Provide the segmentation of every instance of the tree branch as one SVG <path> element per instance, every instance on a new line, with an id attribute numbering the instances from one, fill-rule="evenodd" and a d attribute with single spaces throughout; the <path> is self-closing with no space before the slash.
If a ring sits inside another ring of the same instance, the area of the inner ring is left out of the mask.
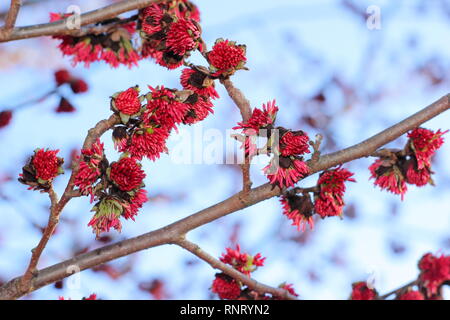
<path id="1" fill-rule="evenodd" d="M 401 294 L 404 291 L 409 287 L 417 285 L 419 282 L 419 280 L 417 279 L 406 284 L 401 287 L 391 291 L 391 292 L 388 293 L 383 295 L 378 298 L 380 300 L 384 300 L 390 296 L 394 294 L 397 295 Z"/>
<path id="2" fill-rule="evenodd" d="M 226 78 L 227 79 L 219 79 L 226 89 L 228 94 L 233 101 L 239 109 L 242 117 L 242 121 L 247 121 L 251 117 L 252 113 L 250 103 L 241 90 L 235 87 L 230 79 Z M 250 176 L 250 169 L 251 157 L 244 155 L 244 163 L 241 165 L 243 182 L 243 190 L 246 194 L 251 190 L 252 182 Z M 244 141 L 241 143 L 245 144 L 245 139 L 249 137 L 244 137 Z"/>
<path id="3" fill-rule="evenodd" d="M 215 258 L 203 250 L 196 244 L 191 242 L 184 238 L 181 238 L 174 243 L 185 249 L 204 261 L 209 264 L 212 268 L 221 270 L 223 272 L 236 280 L 241 282 L 247 286 L 251 289 L 263 295 L 267 293 L 282 299 L 291 300 L 297 300 L 297 298 L 289 293 L 288 291 L 281 288 L 277 288 L 273 287 L 260 283 L 254 279 L 251 278 L 240 272 L 228 265 Z"/>
<path id="4" fill-rule="evenodd" d="M 5 22 L 4 29 L 7 33 L 8 32 L 14 27 L 19 11 L 21 6 L 22 5 L 21 0 L 11 0 L 10 8 L 6 17 Z"/>
<path id="5" fill-rule="evenodd" d="M 192 230 L 224 216 L 275 196 L 279 196 L 282 190 L 267 183 L 256 188 L 251 189 L 247 196 L 243 197 L 243 192 L 238 193 L 223 201 L 160 229 L 88 252 L 47 268 L 38 271 L 31 281 L 33 290 L 36 290 L 46 285 L 70 276 L 66 269 L 70 266 L 76 265 L 81 271 L 139 251 L 164 244 L 174 244 L 183 235 Z M 340 151 L 324 155 L 310 168 L 312 174 L 349 161 L 368 156 L 374 151 L 450 108 L 450 95 L 446 95 L 434 103 L 397 124 L 358 144 Z M 21 277 L 17 277 L 0 287 L 0 299 L 11 299 L 18 298 L 26 294 L 19 286 Z M 107 126 L 104 122 L 100 127 L 98 132 L 105 131 Z M 93 139 L 86 139 L 85 145 L 93 144 Z M 109 119 L 104 121 L 113 121 L 113 116 Z M 62 197 L 59 203 L 63 201 Z"/>
<path id="6" fill-rule="evenodd" d="M 76 36 L 80 30 L 74 29 L 69 29 L 67 26 L 67 18 L 62 20 L 50 23 L 41 24 L 14 28 L 8 32 L 0 29 L 0 42 L 4 42 L 42 36 L 67 35 L 72 35 Z M 126 0 L 103 7 L 80 15 L 80 26 L 84 26 L 96 23 L 116 17 L 122 13 L 146 7 L 159 0 Z"/>

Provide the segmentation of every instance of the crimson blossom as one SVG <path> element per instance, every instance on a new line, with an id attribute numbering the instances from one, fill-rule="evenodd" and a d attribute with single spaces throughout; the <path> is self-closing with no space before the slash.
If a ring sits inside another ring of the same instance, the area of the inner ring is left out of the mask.
<path id="1" fill-rule="evenodd" d="M 352 287 L 351 300 L 373 300 L 377 298 L 378 294 L 376 290 L 368 287 L 366 282 L 357 282 L 353 284 L 352 283 Z"/>

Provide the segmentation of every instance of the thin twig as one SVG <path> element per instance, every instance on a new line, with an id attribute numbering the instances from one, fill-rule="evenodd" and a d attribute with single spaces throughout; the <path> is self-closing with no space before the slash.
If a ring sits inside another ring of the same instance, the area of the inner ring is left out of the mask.
<path id="1" fill-rule="evenodd" d="M 21 0 L 11 0 L 10 8 L 6 17 L 5 22 L 4 28 L 6 32 L 7 32 L 11 31 L 14 26 L 16 22 L 17 18 L 21 5 L 22 5 Z"/>
<path id="2" fill-rule="evenodd" d="M 226 78 L 227 79 L 219 79 L 226 89 L 228 94 L 233 101 L 239 109 L 242 117 L 242 121 L 247 121 L 251 116 L 251 110 L 250 103 L 241 90 L 235 87 L 230 79 Z M 242 142 L 244 145 L 244 162 L 241 166 L 243 182 L 243 189 L 244 195 L 248 193 L 251 189 L 252 183 L 250 176 L 251 157 L 245 154 L 245 139 L 249 139 L 249 137 L 244 137 L 244 141 Z"/>
<path id="3" fill-rule="evenodd" d="M 419 280 L 417 279 L 406 284 L 401 287 L 391 291 L 379 297 L 378 299 L 383 300 L 394 294 L 397 295 L 401 294 L 403 292 L 408 288 L 417 285 L 419 282 Z"/>
<path id="4" fill-rule="evenodd" d="M 266 285 L 259 282 L 254 279 L 249 277 L 217 259 L 212 256 L 203 250 L 196 244 L 184 238 L 180 238 L 180 240 L 176 241 L 175 244 L 185 249 L 204 261 L 209 264 L 212 268 L 221 270 L 224 273 L 238 281 L 240 281 L 251 289 L 263 295 L 268 293 L 275 297 L 290 300 L 297 300 L 297 298 L 289 293 L 288 291 L 281 288 L 277 288 Z"/>

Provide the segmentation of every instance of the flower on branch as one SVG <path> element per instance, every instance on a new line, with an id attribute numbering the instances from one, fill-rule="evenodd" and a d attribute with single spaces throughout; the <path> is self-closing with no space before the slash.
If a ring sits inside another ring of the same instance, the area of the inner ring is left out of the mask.
<path id="1" fill-rule="evenodd" d="M 237 281 L 227 275 L 223 273 L 219 273 L 215 275 L 215 277 L 211 289 L 212 292 L 218 294 L 219 298 L 222 299 L 232 300 L 236 299 L 240 296 L 241 292 L 241 286 L 237 282 Z"/>
<path id="2" fill-rule="evenodd" d="M 292 225 L 297 226 L 298 231 L 305 231 L 307 224 L 310 228 L 312 230 L 314 226 L 313 213 L 314 215 L 314 205 L 309 195 L 283 195 L 280 199 L 281 205 L 282 203 L 283 213 L 288 219 L 292 220 Z"/>
<path id="3" fill-rule="evenodd" d="M 202 72 L 198 70 L 191 68 L 184 68 L 182 72 L 180 80 L 182 87 L 186 90 L 191 90 L 201 96 L 213 99 L 220 98 L 215 88 L 214 81 L 206 72 Z"/>
<path id="4" fill-rule="evenodd" d="M 79 167 L 78 171 L 75 176 L 74 184 L 80 191 L 82 195 L 91 195 L 91 203 L 95 197 L 95 185 L 98 181 L 106 169 L 107 161 L 104 155 L 104 145 L 98 138 L 92 145 L 92 147 L 88 149 L 82 149 L 80 158 Z"/>
<path id="5" fill-rule="evenodd" d="M 441 147 L 444 142 L 443 135 L 449 131 L 442 132 L 439 130 L 436 132 L 423 128 L 416 128 L 408 133 L 408 137 L 410 140 L 410 146 L 414 153 L 417 160 L 417 167 L 419 170 L 424 168 L 426 166 L 431 168 L 431 159 L 435 152 Z"/>
<path id="6" fill-rule="evenodd" d="M 27 164 L 23 168 L 18 180 L 20 182 L 29 186 L 29 190 L 40 190 L 47 191 L 51 186 L 53 179 L 58 175 L 64 173 L 62 166 L 65 160 L 56 156 L 59 150 L 40 149 L 36 149 L 33 156 L 32 156 Z"/>
<path id="7" fill-rule="evenodd" d="M 281 188 L 286 187 L 291 187 L 304 177 L 309 173 L 309 169 L 306 163 L 300 158 L 290 156 L 292 157 L 279 157 L 278 162 L 276 157 L 273 158 L 267 166 L 263 168 L 263 172 L 267 177 L 272 185 L 277 185 Z"/>
<path id="8" fill-rule="evenodd" d="M 123 116 L 121 117 L 132 116 L 138 114 L 141 108 L 141 101 L 139 97 L 139 87 L 135 86 L 128 89 L 124 91 L 117 93 L 112 96 L 111 103 L 111 108 L 115 111 L 120 112 Z"/>
<path id="9" fill-rule="evenodd" d="M 413 290 L 409 290 L 406 292 L 401 294 L 396 298 L 399 300 L 425 300 L 424 296 L 423 295 L 420 291 Z"/>
<path id="10" fill-rule="evenodd" d="M 218 77 L 228 77 L 233 74 L 238 70 L 242 69 L 246 69 L 245 65 L 246 61 L 246 45 L 237 45 L 236 42 L 222 39 L 217 39 L 211 51 L 206 54 L 207 58 L 209 62 L 212 75 Z"/>
<path id="11" fill-rule="evenodd" d="M 117 185 L 120 190 L 125 191 L 131 191 L 141 187 L 144 179 L 146 175 L 139 164 L 136 159 L 131 158 L 127 157 L 123 157 L 119 161 L 111 163 L 109 174 L 111 180 Z"/>
<path id="12" fill-rule="evenodd" d="M 252 256 L 247 253 L 241 253 L 239 244 L 238 246 L 237 244 L 236 249 L 226 248 L 226 253 L 222 254 L 220 258 L 222 262 L 230 265 L 237 270 L 247 275 L 248 276 L 259 267 L 264 265 L 265 258 L 259 253 L 254 256 Z"/>
<path id="13" fill-rule="evenodd" d="M 437 294 L 439 289 L 446 281 L 450 281 L 450 256 L 446 256 L 442 254 L 441 256 L 436 256 L 430 253 L 428 253 L 423 256 L 419 262 L 419 268 L 421 272 L 419 278 L 421 284 L 426 290 L 428 298 Z"/>
<path id="14" fill-rule="evenodd" d="M 352 284 L 352 287 L 351 300 L 375 300 L 378 296 L 378 294 L 376 290 L 367 286 L 366 282 L 357 282 Z"/>
<path id="15" fill-rule="evenodd" d="M 389 159 L 377 159 L 369 168 L 371 175 L 370 179 L 375 179 L 374 184 L 378 186 L 382 189 L 385 189 L 390 192 L 396 194 L 401 195 L 402 201 L 407 190 L 406 181 L 401 169 L 396 162 Z"/>

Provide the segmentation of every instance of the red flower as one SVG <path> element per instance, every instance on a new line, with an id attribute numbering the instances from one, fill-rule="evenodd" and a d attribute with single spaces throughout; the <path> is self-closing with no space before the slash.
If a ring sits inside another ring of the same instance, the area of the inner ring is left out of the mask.
<path id="1" fill-rule="evenodd" d="M 121 202 L 114 198 L 104 198 L 96 204 L 92 210 L 96 212 L 93 217 L 87 225 L 93 227 L 93 231 L 96 235 L 98 237 L 100 233 L 104 232 L 108 232 L 112 227 L 120 232 L 122 227 L 119 219 L 124 209 Z"/>
<path id="2" fill-rule="evenodd" d="M 65 69 L 58 69 L 54 74 L 55 80 L 58 86 L 70 82 L 71 78 L 71 74 Z"/>
<path id="3" fill-rule="evenodd" d="M 376 290 L 374 289 L 369 288 L 365 282 L 357 282 L 352 285 L 352 289 L 351 300 L 372 300 L 376 299 L 378 295 Z"/>
<path id="4" fill-rule="evenodd" d="M 171 24 L 167 33 L 166 40 L 166 45 L 168 50 L 173 52 L 178 55 L 183 56 L 189 51 L 193 50 L 200 44 L 200 40 L 201 32 L 199 27 L 194 20 L 189 20 L 182 18 L 177 21 Z"/>
<path id="5" fill-rule="evenodd" d="M 126 90 L 121 92 L 116 96 L 112 98 L 111 103 L 113 108 L 126 115 L 133 115 L 139 112 L 141 107 L 141 102 L 139 98 L 139 89 L 136 85 L 136 87 L 132 87 Z"/>
<path id="6" fill-rule="evenodd" d="M 129 135 L 128 137 L 127 127 L 123 126 L 116 126 L 113 131 L 112 136 L 113 138 L 114 148 L 120 152 L 125 152 L 128 146 L 128 141 Z"/>
<path id="7" fill-rule="evenodd" d="M 401 195 L 402 201 L 407 190 L 407 186 L 405 182 L 405 179 L 400 169 L 396 164 L 389 160 L 377 159 L 369 168 L 371 175 L 370 179 L 375 179 L 374 184 L 378 186 L 382 189 L 385 189 L 392 193 Z"/>
<path id="8" fill-rule="evenodd" d="M 91 202 L 93 201 L 95 196 L 94 189 L 94 185 L 100 177 L 102 172 L 100 166 L 101 162 L 104 158 L 104 146 L 98 138 L 92 145 L 91 149 L 82 149 L 80 159 L 79 168 L 75 176 L 74 184 L 80 191 L 84 195 L 91 195 Z"/>
<path id="9" fill-rule="evenodd" d="M 265 258 L 262 257 L 260 253 L 259 253 L 254 256 L 248 255 L 250 254 L 240 252 L 240 245 L 236 245 L 236 251 L 230 248 L 226 248 L 226 253 L 224 253 L 220 259 L 222 262 L 230 265 L 237 270 L 249 276 L 251 272 L 255 271 L 259 266 L 263 266 Z"/>
<path id="10" fill-rule="evenodd" d="M 136 159 L 126 157 L 121 159 L 117 162 L 111 163 L 110 177 L 113 182 L 118 186 L 120 190 L 125 191 L 130 191 L 142 186 L 143 180 L 146 176 L 139 163 L 137 163 Z"/>
<path id="11" fill-rule="evenodd" d="M 228 76 L 234 74 L 236 70 L 243 69 L 246 61 L 246 49 L 245 45 L 238 45 L 233 41 L 218 39 L 210 52 L 207 53 L 207 57 L 214 76 Z"/>
<path id="12" fill-rule="evenodd" d="M 275 161 L 275 157 L 263 170 L 264 174 L 266 175 L 272 185 L 277 185 L 281 188 L 286 187 L 290 187 L 292 186 L 309 173 L 309 169 L 305 162 L 300 160 L 296 158 L 286 157 L 279 157 L 279 165 Z"/>
<path id="13" fill-rule="evenodd" d="M 211 113 L 213 113 L 213 108 L 212 110 L 213 105 L 210 99 L 206 98 L 195 93 L 189 97 L 185 102 L 185 103 L 189 108 L 184 117 L 183 122 L 185 124 L 193 124 L 203 120 Z"/>
<path id="14" fill-rule="evenodd" d="M 122 215 L 123 215 L 125 219 L 132 219 L 134 222 L 135 218 L 134 218 L 138 213 L 139 209 L 142 208 L 143 204 L 148 201 L 147 194 L 146 190 L 142 189 L 139 189 L 132 197 L 129 202 L 129 206 L 125 207 L 124 209 L 125 209 Z"/>
<path id="15" fill-rule="evenodd" d="M 421 128 L 416 128 L 408 133 L 408 138 L 410 138 L 410 145 L 414 152 L 418 163 L 418 169 L 422 169 L 426 166 L 431 167 L 431 157 L 434 155 L 435 151 L 441 147 L 444 141 L 442 136 L 449 131 L 442 132 L 439 130 L 436 132 L 427 129 Z"/>
<path id="16" fill-rule="evenodd" d="M 239 129 L 243 129 L 244 133 L 246 133 L 249 131 L 258 133 L 260 128 L 265 128 L 270 125 L 273 125 L 276 119 L 276 115 L 278 111 L 278 107 L 276 105 L 276 101 L 274 100 L 263 105 L 262 110 L 257 108 L 253 109 L 252 115 L 247 121 L 239 122 L 237 126 L 233 128 L 234 130 Z"/>
<path id="17" fill-rule="evenodd" d="M 450 281 L 450 256 L 446 256 L 442 255 L 439 257 L 435 256 L 430 253 L 428 253 L 423 256 L 419 262 L 419 268 L 421 271 L 419 278 L 422 284 L 426 289 L 429 296 L 435 295 L 438 291 L 438 288 L 446 281 Z"/>
<path id="18" fill-rule="evenodd" d="M 280 285 L 279 288 L 286 290 L 292 295 L 297 297 L 299 296 L 295 291 L 293 287 L 293 284 L 290 284 L 284 283 Z"/>
<path id="19" fill-rule="evenodd" d="M 151 6 L 147 7 L 142 10 L 142 29 L 145 33 L 149 34 L 153 34 L 157 32 L 161 31 L 161 21 L 164 15 L 164 12 L 161 6 L 162 5 L 152 4 Z"/>
<path id="20" fill-rule="evenodd" d="M 411 162 L 408 167 L 406 173 L 406 182 L 420 187 L 423 186 L 427 185 L 429 183 L 433 184 L 431 177 L 432 172 L 428 166 L 426 166 L 422 169 L 417 169 L 415 163 Z"/>
<path id="21" fill-rule="evenodd" d="M 321 192 L 329 192 L 334 193 L 340 196 L 344 195 L 346 189 L 345 182 L 349 181 L 352 182 L 356 182 L 356 180 L 352 177 L 354 174 L 346 169 L 339 167 L 338 168 L 331 170 L 324 171 L 320 176 L 318 183 Z"/>
<path id="22" fill-rule="evenodd" d="M 312 230 L 314 226 L 314 221 L 312 217 L 314 212 L 313 211 L 314 207 L 311 200 L 310 196 L 308 195 L 301 196 L 297 195 L 290 196 L 282 196 L 280 199 L 283 209 L 283 214 L 287 216 L 292 221 L 292 225 L 297 226 L 298 231 L 305 231 L 307 224 L 310 228 Z"/>
<path id="23" fill-rule="evenodd" d="M 131 142 L 127 150 L 132 156 L 140 160 L 145 156 L 153 161 L 160 157 L 160 153 L 167 151 L 166 145 L 166 141 L 169 136 L 169 132 L 166 128 L 158 127 L 148 127 L 137 131 L 133 134 L 131 138 Z"/>
<path id="24" fill-rule="evenodd" d="M 4 111 L 1 111 L 0 114 L 0 128 L 6 127 L 10 122 L 12 118 L 12 111 L 8 110 Z"/>
<path id="25" fill-rule="evenodd" d="M 178 124 L 182 122 L 189 109 L 188 105 L 177 100 L 174 92 L 162 86 L 157 88 L 149 87 L 151 89 L 151 93 L 147 97 L 147 108 L 143 116 L 144 123 L 149 124 L 149 125 L 154 122 L 161 125 L 170 131 L 173 128 Z"/>
<path id="26" fill-rule="evenodd" d="M 198 94 L 198 95 L 208 97 L 212 99 L 219 98 L 219 96 L 215 88 L 214 80 L 207 76 L 207 74 L 191 68 L 185 68 L 182 72 L 180 80 L 181 80 L 181 84 L 185 90 L 191 90 Z"/>
<path id="27" fill-rule="evenodd" d="M 58 113 L 70 113 L 76 111 L 75 107 L 65 98 L 63 97 L 61 97 L 59 104 L 55 111 Z"/>
<path id="28" fill-rule="evenodd" d="M 401 294 L 398 298 L 398 300 L 424 300 L 424 297 L 422 293 L 418 291 L 408 291 L 408 292 Z"/>
<path id="29" fill-rule="evenodd" d="M 82 93 L 88 91 L 88 87 L 87 83 L 83 80 L 81 79 L 74 79 L 70 84 L 72 90 L 75 94 Z"/>
<path id="30" fill-rule="evenodd" d="M 220 274 L 216 274 L 215 279 L 212 284 L 211 291 L 217 294 L 220 299 L 224 299 L 233 300 L 238 298 L 241 292 L 241 289 L 238 283 L 234 279 L 222 273 Z"/>
<path id="31" fill-rule="evenodd" d="M 87 297 L 83 297 L 82 300 L 97 300 L 97 296 L 96 294 L 92 294 Z"/>
<path id="32" fill-rule="evenodd" d="M 333 193 L 324 192 L 319 194 L 315 201 L 314 206 L 315 204 L 315 210 L 322 218 L 334 216 L 342 216 L 342 213 L 344 205 L 345 204 L 341 196 Z"/>
<path id="33" fill-rule="evenodd" d="M 310 153 L 309 148 L 309 137 L 305 132 L 301 131 L 288 131 L 283 134 L 280 140 L 280 149 L 281 155 L 285 157 L 293 155 L 301 155 L 306 153 Z"/>
<path id="34" fill-rule="evenodd" d="M 60 172 L 61 159 L 56 156 L 59 150 L 51 150 L 37 149 L 33 158 L 32 163 L 36 171 L 36 178 L 46 181 L 50 181 L 54 179 Z"/>

